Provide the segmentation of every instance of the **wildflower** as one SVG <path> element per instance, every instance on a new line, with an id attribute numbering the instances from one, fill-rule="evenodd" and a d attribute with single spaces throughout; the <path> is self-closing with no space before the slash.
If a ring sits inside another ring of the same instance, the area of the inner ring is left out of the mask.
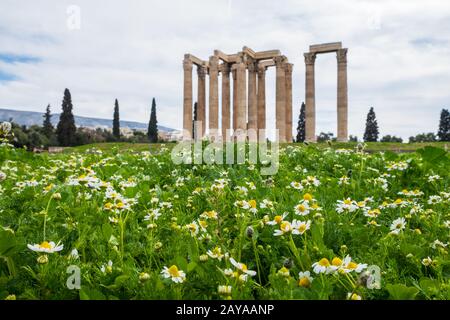
<path id="1" fill-rule="evenodd" d="M 58 243 L 58 244 L 53 243 L 55 242 L 49 241 L 51 242 L 44 241 L 40 244 L 33 244 L 35 245 L 28 244 L 27 247 L 31 250 L 37 252 L 41 252 L 52 253 L 57 252 L 63 250 L 63 245 Z"/>
<path id="2" fill-rule="evenodd" d="M 279 271 L 278 269 L 278 274 L 284 277 L 289 277 L 290 275 L 289 269 L 287 269 L 284 265 Z"/>
<path id="3" fill-rule="evenodd" d="M 158 241 L 158 242 L 155 243 L 154 248 L 156 250 L 158 250 L 162 248 L 163 244 L 162 243 Z"/>
<path id="4" fill-rule="evenodd" d="M 313 276 L 312 278 L 309 271 L 305 271 L 307 272 L 299 272 L 299 276 L 298 285 L 302 287 L 310 287 L 311 284 L 313 280 Z"/>
<path id="5" fill-rule="evenodd" d="M 310 206 L 309 208 L 308 202 L 304 201 L 303 202 L 299 204 L 294 207 L 295 213 L 298 215 L 304 216 L 309 214 L 310 210 L 309 212 Z"/>
<path id="6" fill-rule="evenodd" d="M 199 226 L 197 222 L 195 221 L 194 221 L 191 223 L 186 225 L 185 228 L 190 231 L 191 235 L 192 236 L 196 236 L 198 234 L 199 230 Z"/>
<path id="7" fill-rule="evenodd" d="M 141 272 L 139 275 L 139 280 L 142 281 L 146 281 L 150 279 L 150 275 L 149 274 L 145 272 Z"/>
<path id="8" fill-rule="evenodd" d="M 113 263 L 110 259 L 106 265 L 104 263 L 100 268 L 101 272 L 104 273 L 112 273 L 112 269 Z"/>
<path id="9" fill-rule="evenodd" d="M 358 207 L 355 201 L 350 199 L 351 198 L 348 198 L 344 200 L 340 200 L 336 201 L 339 203 L 336 206 L 336 211 L 339 213 L 343 213 L 344 211 L 353 212 L 357 210 L 358 208 Z"/>
<path id="10" fill-rule="evenodd" d="M 246 264 L 238 262 L 233 258 L 232 257 L 229 259 L 232 265 L 240 271 L 239 279 L 244 282 L 247 281 L 248 276 L 250 276 L 252 277 L 256 275 L 256 271 L 250 270 L 248 269 Z"/>
<path id="11" fill-rule="evenodd" d="M 305 222 L 296 220 L 293 220 L 292 227 L 294 229 L 292 233 L 301 235 L 310 229 L 311 221 L 309 220 Z"/>
<path id="12" fill-rule="evenodd" d="M 260 204 L 260 208 L 263 209 L 265 208 L 272 209 L 274 208 L 274 206 L 273 202 L 267 199 L 264 199 Z"/>
<path id="13" fill-rule="evenodd" d="M 71 259 L 79 259 L 79 254 L 77 249 L 75 248 L 70 252 L 69 257 Z"/>
<path id="14" fill-rule="evenodd" d="M 231 295 L 232 291 L 232 286 L 224 285 L 219 285 L 218 288 L 218 293 L 222 295 Z"/>
<path id="15" fill-rule="evenodd" d="M 322 258 L 322 259 L 312 265 L 313 269 L 314 272 L 318 274 L 327 272 L 329 270 L 330 264 L 329 260 L 326 258 Z"/>
<path id="16" fill-rule="evenodd" d="M 438 249 L 436 248 L 440 247 L 445 249 L 448 245 L 447 243 L 444 243 L 437 239 L 431 244 L 431 247 L 434 249 Z"/>
<path id="17" fill-rule="evenodd" d="M 303 188 L 302 184 L 298 182 L 294 181 L 295 182 L 291 182 L 290 185 L 293 188 L 298 190 L 302 190 Z"/>
<path id="18" fill-rule="evenodd" d="M 370 209 L 366 211 L 365 211 L 364 215 L 370 218 L 377 218 L 381 213 L 381 211 L 377 208 L 373 209 Z"/>
<path id="19" fill-rule="evenodd" d="M 37 262 L 40 264 L 44 264 L 48 263 L 48 255 L 41 255 L 37 258 Z"/>
<path id="20" fill-rule="evenodd" d="M 438 175 L 430 175 L 427 177 L 427 181 L 430 182 L 434 182 L 442 178 Z"/>
<path id="21" fill-rule="evenodd" d="M 433 196 L 430 196 L 427 202 L 427 203 L 431 205 L 433 204 L 437 204 L 442 202 L 442 198 L 440 196 L 436 195 L 431 195 Z"/>
<path id="22" fill-rule="evenodd" d="M 399 218 L 393 221 L 390 227 L 391 232 L 389 233 L 394 234 L 399 234 L 406 226 L 406 222 L 404 218 L 402 217 L 403 218 Z"/>
<path id="23" fill-rule="evenodd" d="M 287 221 L 282 221 L 280 224 L 280 229 L 275 230 L 274 232 L 274 236 L 280 236 L 293 231 L 293 228 L 291 223 Z"/>
<path id="24" fill-rule="evenodd" d="M 343 176 L 340 178 L 339 177 L 338 185 L 348 185 L 350 184 L 349 180 L 351 180 L 346 176 L 345 175 Z"/>
<path id="25" fill-rule="evenodd" d="M 179 268 L 175 265 L 173 265 L 169 268 L 168 269 L 165 265 L 161 273 L 164 278 L 171 278 L 172 281 L 176 283 L 181 283 L 185 281 L 186 277 L 184 271 L 177 269 Z"/>
<path id="26" fill-rule="evenodd" d="M 422 259 L 422 264 L 425 266 L 429 266 L 433 264 L 434 262 L 429 256 L 426 258 Z"/>
<path id="27" fill-rule="evenodd" d="M 272 221 L 267 221 L 266 224 L 271 225 L 273 225 L 280 224 L 288 214 L 286 211 L 285 213 L 282 214 L 284 215 L 279 216 L 281 215 L 276 215 Z"/>
<path id="28" fill-rule="evenodd" d="M 161 215 L 161 214 L 158 208 L 154 209 L 150 209 L 148 214 L 144 217 L 144 221 L 155 220 L 157 220 Z"/>
<path id="29" fill-rule="evenodd" d="M 204 254 L 199 256 L 199 260 L 202 262 L 206 262 L 208 259 L 208 255 Z"/>
<path id="30" fill-rule="evenodd" d="M 348 255 L 347 255 L 342 262 L 342 268 L 339 270 L 343 270 L 344 273 L 348 273 L 354 271 L 357 273 L 359 273 L 365 269 L 367 268 L 367 264 L 360 264 L 353 261 L 352 262 L 352 258 Z"/>
<path id="31" fill-rule="evenodd" d="M 212 219 L 217 220 L 218 218 L 218 213 L 216 211 L 212 210 L 210 211 L 206 211 L 201 214 L 200 217 L 206 219 Z"/>
<path id="32" fill-rule="evenodd" d="M 220 262 L 224 256 L 224 254 L 222 254 L 222 251 L 220 247 L 216 246 L 213 250 L 208 250 L 207 253 L 208 256 L 214 259 L 218 259 Z"/>
<path id="33" fill-rule="evenodd" d="M 347 300 L 362 300 L 362 297 L 359 295 L 355 293 L 348 293 L 347 296 Z"/>

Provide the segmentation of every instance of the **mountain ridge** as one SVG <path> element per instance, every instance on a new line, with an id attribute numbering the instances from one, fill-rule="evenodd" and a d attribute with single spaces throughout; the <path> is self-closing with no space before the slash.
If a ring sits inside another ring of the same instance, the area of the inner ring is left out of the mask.
<path id="1" fill-rule="evenodd" d="M 17 110 L 5 108 L 0 108 L 0 122 L 5 121 L 10 121 L 10 118 L 14 122 L 20 125 L 30 126 L 33 125 L 42 125 L 44 112 Z M 93 117 L 78 116 L 74 115 L 76 127 L 105 128 L 112 128 L 112 119 L 97 118 Z M 142 130 L 147 130 L 149 124 L 135 121 L 120 120 L 120 124 L 122 128 L 127 127 L 131 129 Z M 51 120 L 53 125 L 56 126 L 59 120 L 60 113 L 54 113 Z M 159 125 L 158 124 L 158 129 L 162 131 L 169 132 L 175 131 L 175 129 Z"/>

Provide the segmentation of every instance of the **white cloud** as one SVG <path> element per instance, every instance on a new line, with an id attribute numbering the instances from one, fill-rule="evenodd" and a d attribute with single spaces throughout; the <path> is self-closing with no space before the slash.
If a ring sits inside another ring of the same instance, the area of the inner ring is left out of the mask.
<path id="1" fill-rule="evenodd" d="M 246 45 L 258 50 L 279 49 L 294 63 L 293 82 L 294 124 L 296 124 L 300 103 L 304 100 L 304 69 L 303 54 L 310 44 L 340 40 L 348 49 L 349 113 L 349 133 L 362 137 L 365 119 L 369 106 L 375 107 L 382 134 L 396 134 L 404 137 L 424 131 L 436 131 L 440 109 L 449 106 L 450 96 L 450 4 L 440 1 L 313 1 L 233 1 L 229 0 L 175 1 L 43 1 L 3 0 L 0 4 L 0 53 L 36 56 L 42 60 L 37 63 L 0 63 L 0 70 L 18 77 L 15 81 L 0 81 L 0 107 L 43 111 L 47 103 L 51 103 L 54 111 L 59 111 L 64 87 L 70 88 L 77 115 L 111 118 L 114 99 L 119 98 L 122 119 L 147 122 L 152 98 L 156 96 L 159 123 L 171 127 L 180 128 L 182 124 L 182 61 L 184 53 L 189 52 L 206 60 L 216 48 L 228 53 L 236 52 Z M 336 61 L 333 55 L 319 56 L 316 64 L 317 128 L 324 131 L 336 131 Z M 267 80 L 268 121 L 274 126 L 274 71 L 269 71 Z M 77 5 L 81 10 L 80 30 L 67 29 L 67 7 Z"/>

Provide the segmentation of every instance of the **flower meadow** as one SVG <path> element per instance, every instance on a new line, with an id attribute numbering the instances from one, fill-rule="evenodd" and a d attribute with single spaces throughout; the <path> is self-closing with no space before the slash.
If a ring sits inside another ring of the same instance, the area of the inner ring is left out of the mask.
<path id="1" fill-rule="evenodd" d="M 449 251 L 450 221 L 449 158 L 446 151 L 431 146 L 409 154 L 367 153 L 362 149 L 320 149 L 312 145 L 286 145 L 281 148 L 278 173 L 264 177 L 256 164 L 230 165 L 177 165 L 172 162 L 169 148 L 163 145 L 146 152 L 89 150 L 84 153 L 34 154 L 3 144 L 0 151 L 0 299 L 336 299 L 340 300 L 401 299 L 450 299 L 450 266 Z M 79 286 L 74 288 L 68 285 L 74 266 L 79 272 Z"/>

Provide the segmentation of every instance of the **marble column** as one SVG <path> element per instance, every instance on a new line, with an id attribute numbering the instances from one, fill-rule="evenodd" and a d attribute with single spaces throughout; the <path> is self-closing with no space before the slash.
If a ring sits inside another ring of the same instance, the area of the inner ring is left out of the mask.
<path id="1" fill-rule="evenodd" d="M 183 140 L 191 140 L 193 132 L 192 133 L 193 126 L 192 117 L 193 119 L 192 108 L 193 103 L 192 92 L 192 75 L 193 63 L 187 56 L 183 61 L 184 76 L 183 97 L 183 130 L 184 128 L 183 136 Z"/>
<path id="2" fill-rule="evenodd" d="M 262 141 L 266 139 L 266 106 L 265 83 L 265 77 L 267 68 L 263 66 L 259 66 L 258 69 L 257 97 L 257 108 L 258 120 L 257 118 L 258 135 Z"/>
<path id="3" fill-rule="evenodd" d="M 337 141 L 341 141 L 344 142 L 348 141 L 348 102 L 347 79 L 347 48 L 337 50 L 338 73 L 337 96 Z"/>
<path id="4" fill-rule="evenodd" d="M 239 131 L 237 135 L 237 141 L 244 141 L 246 137 L 245 133 L 247 126 L 247 121 L 246 112 L 247 108 L 246 106 L 247 102 L 246 91 L 246 64 L 242 61 L 237 63 L 236 67 L 237 89 L 237 112 L 236 119 L 237 123 L 236 128 Z"/>
<path id="5" fill-rule="evenodd" d="M 290 143 L 293 141 L 292 126 L 292 76 L 293 64 L 289 63 L 286 63 L 285 67 L 286 87 L 286 100 L 285 104 L 286 116 L 286 141 Z"/>
<path id="6" fill-rule="evenodd" d="M 198 121 L 201 121 L 201 131 L 198 136 L 200 140 L 204 137 L 206 129 L 206 103 L 205 82 L 206 70 L 207 72 L 206 66 L 202 65 L 201 66 L 197 66 L 198 80 L 198 88 L 197 95 L 198 93 L 197 106 L 198 109 L 197 112 Z"/>
<path id="7" fill-rule="evenodd" d="M 249 141 L 255 142 L 257 139 L 257 116 L 258 118 L 257 109 L 257 61 L 251 61 L 248 65 L 248 128 L 246 129 L 252 130 L 252 133 L 249 137 Z"/>
<path id="8" fill-rule="evenodd" d="M 219 107 L 219 97 L 218 78 L 218 74 L 219 60 L 217 56 L 211 56 L 209 60 L 209 132 L 210 136 L 215 136 L 216 138 L 219 134 L 219 125 L 218 121 L 219 119 L 218 115 Z"/>
<path id="9" fill-rule="evenodd" d="M 222 66 L 222 119 L 221 123 L 222 131 L 222 138 L 224 142 L 228 138 L 226 133 L 227 129 L 230 129 L 230 67 L 228 63 L 224 63 Z"/>
<path id="10" fill-rule="evenodd" d="M 305 67 L 306 71 L 305 82 L 305 141 L 310 142 L 316 142 L 315 127 L 315 65 L 316 53 L 304 53 L 305 61 Z"/>
<path id="11" fill-rule="evenodd" d="M 235 131 L 237 128 L 237 104 L 238 106 L 237 97 L 237 66 L 235 63 L 232 68 L 233 86 L 233 130 Z"/>
<path id="12" fill-rule="evenodd" d="M 286 92 L 285 69 L 285 57 L 279 56 L 274 58 L 276 69 L 276 128 L 278 131 L 279 136 L 278 141 L 282 143 L 286 141 L 286 116 L 285 112 L 286 104 Z"/>

